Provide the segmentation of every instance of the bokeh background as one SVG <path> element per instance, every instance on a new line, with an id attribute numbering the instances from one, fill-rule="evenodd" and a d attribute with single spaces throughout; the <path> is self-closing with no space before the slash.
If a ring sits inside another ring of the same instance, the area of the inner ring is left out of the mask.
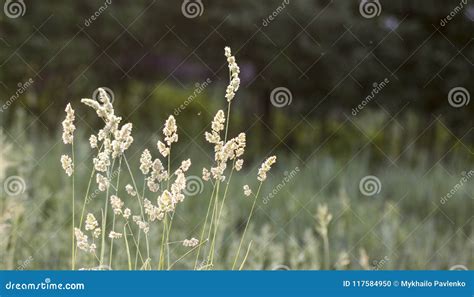
<path id="1" fill-rule="evenodd" d="M 473 5 L 463 0 L 411 1 L 320 1 L 298 0 L 270 1 L 129 1 L 117 0 L 95 1 L 6 1 L 0 15 L 0 179 L 2 186 L 0 193 L 0 269 L 69 269 L 70 184 L 60 167 L 59 158 L 66 150 L 59 137 L 65 106 L 69 101 L 76 110 L 79 165 L 78 192 L 83 193 L 92 164 L 86 138 L 100 126 L 94 113 L 79 104 L 82 97 L 92 98 L 97 87 L 107 87 L 113 97 L 116 113 L 134 124 L 135 144 L 130 150 L 131 159 L 136 164 L 145 146 L 154 149 L 168 114 L 176 115 L 180 142 L 173 162 L 189 157 L 193 159 L 192 173 L 198 177 L 203 166 L 212 161 L 212 148 L 204 142 L 203 134 L 218 109 L 226 108 L 224 95 L 229 76 L 223 46 L 230 46 L 241 68 L 241 87 L 233 104 L 231 133 L 247 132 L 246 169 L 235 178 L 240 182 L 254 179 L 260 160 L 274 153 L 280 158 L 259 199 L 249 238 L 254 241 L 248 260 L 247 269 L 273 269 L 278 266 L 293 269 L 322 269 L 322 241 L 315 229 L 315 213 L 318 205 L 326 202 L 333 217 L 329 230 L 331 269 L 448 269 L 454 267 L 474 268 L 473 206 L 474 188 L 474 104 L 470 102 L 474 80 Z M 235 252 L 250 205 L 235 186 L 226 209 L 225 229 L 218 254 L 220 268 L 226 268 Z M 182 206 L 176 226 L 176 240 L 193 236 L 205 213 L 208 185 L 201 183 L 202 193 L 189 198 Z M 366 176 L 375 180 L 375 190 L 368 193 L 362 186 Z"/>

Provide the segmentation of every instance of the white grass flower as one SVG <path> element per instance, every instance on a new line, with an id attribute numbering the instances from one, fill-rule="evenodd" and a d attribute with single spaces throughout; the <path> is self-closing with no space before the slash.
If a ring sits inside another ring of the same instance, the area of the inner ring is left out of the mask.
<path id="1" fill-rule="evenodd" d="M 88 236 L 83 233 L 80 229 L 76 228 L 74 228 L 74 232 L 76 240 L 77 247 L 82 250 L 86 252 L 93 252 L 96 250 L 92 251 L 88 242 Z"/>
<path id="2" fill-rule="evenodd" d="M 115 131 L 114 136 L 115 139 L 112 142 L 112 158 L 117 158 L 117 157 L 122 155 L 130 146 L 133 142 L 134 138 L 131 136 L 132 128 L 132 124 L 130 123 L 126 123 L 128 124 L 123 125 L 121 129 Z"/>
<path id="3" fill-rule="evenodd" d="M 133 197 L 137 196 L 135 195 L 137 194 L 132 185 L 128 184 L 125 187 L 126 192 Z"/>
<path id="4" fill-rule="evenodd" d="M 157 180 L 158 178 L 160 182 L 161 181 L 167 178 L 167 173 L 165 173 L 164 167 L 162 163 L 159 159 L 155 159 L 153 162 L 152 169 L 152 174 L 156 174 Z"/>
<path id="5" fill-rule="evenodd" d="M 158 199 L 159 207 L 165 211 L 168 212 L 170 212 L 174 210 L 173 196 L 172 195 L 168 190 L 164 190 L 162 194 Z"/>
<path id="6" fill-rule="evenodd" d="M 92 213 L 88 213 L 86 218 L 85 225 L 85 230 L 87 231 L 91 231 L 97 228 L 99 225 L 95 217 Z"/>
<path id="7" fill-rule="evenodd" d="M 190 240 L 186 239 L 183 242 L 183 246 L 188 247 L 195 247 L 199 244 L 199 240 L 193 237 L 194 238 L 188 239 Z"/>
<path id="8" fill-rule="evenodd" d="M 187 172 L 189 169 L 191 165 L 191 160 L 189 159 L 182 161 L 180 168 L 183 172 Z"/>
<path id="9" fill-rule="evenodd" d="M 223 110 L 219 110 L 216 114 L 211 124 L 212 131 L 218 133 L 223 130 L 224 130 L 225 119 L 225 115 Z"/>
<path id="10" fill-rule="evenodd" d="M 177 127 L 176 122 L 174 116 L 170 115 L 168 119 L 166 120 L 164 130 L 163 128 L 163 133 L 165 136 L 165 140 L 169 147 L 173 143 L 178 141 Z"/>
<path id="11" fill-rule="evenodd" d="M 181 193 L 186 187 L 186 178 L 183 172 L 179 169 L 178 169 L 175 174 L 176 174 L 176 179 L 172 185 L 171 187 L 171 191 L 173 199 L 173 204 L 176 204 L 177 202 L 181 202 L 184 200 L 185 196 Z"/>
<path id="12" fill-rule="evenodd" d="M 243 159 L 238 159 L 238 161 L 237 159 L 234 167 L 236 171 L 240 171 L 242 169 L 244 161 Z"/>
<path id="13" fill-rule="evenodd" d="M 203 168 L 202 172 L 202 176 L 203 180 L 208 181 L 209 181 L 209 180 L 211 177 L 211 175 L 208 169 L 204 168 Z"/>
<path id="14" fill-rule="evenodd" d="M 114 231 L 110 231 L 109 236 L 109 238 L 114 239 L 120 239 L 122 237 L 122 233 L 119 233 Z"/>
<path id="15" fill-rule="evenodd" d="M 147 179 L 147 185 L 150 191 L 155 192 L 159 191 L 159 182 L 161 182 L 168 179 L 168 174 L 166 170 L 164 170 L 164 167 L 162 163 L 159 159 L 155 159 L 153 162 L 151 170 L 151 174 Z"/>
<path id="16" fill-rule="evenodd" d="M 148 174 L 153 164 L 152 159 L 152 157 L 149 150 L 147 149 L 145 149 L 142 154 L 140 160 L 140 169 L 144 175 Z"/>
<path id="17" fill-rule="evenodd" d="M 244 185 L 243 188 L 245 197 L 246 196 L 250 196 L 252 193 L 252 191 L 248 185 Z"/>
<path id="18" fill-rule="evenodd" d="M 105 121 L 106 125 L 106 130 L 109 132 L 114 133 L 117 128 L 121 118 L 114 115 L 114 110 L 109 98 L 106 92 L 103 88 L 99 88 L 99 99 L 100 103 L 95 100 L 89 99 L 82 99 L 81 102 L 86 105 L 92 107 L 96 111 L 97 115 Z M 100 141 L 100 136 L 99 139 Z"/>
<path id="19" fill-rule="evenodd" d="M 73 134 L 76 128 L 74 124 L 75 114 L 74 116 L 74 111 L 71 106 L 70 103 L 68 103 L 65 110 L 66 114 L 66 118 L 65 119 L 62 123 L 63 131 L 62 137 L 64 144 L 72 144 L 73 142 Z"/>
<path id="20" fill-rule="evenodd" d="M 105 150 L 97 154 L 97 157 L 93 158 L 94 169 L 99 172 L 106 172 L 111 164 L 109 154 L 107 150 Z"/>
<path id="21" fill-rule="evenodd" d="M 221 144 L 222 146 L 220 136 L 218 133 L 214 132 L 210 133 L 206 131 L 205 133 L 205 137 L 206 141 L 212 144 Z"/>
<path id="22" fill-rule="evenodd" d="M 91 253 L 95 253 L 96 248 L 96 244 L 92 243 L 91 245 L 90 243 L 89 249 L 90 254 Z"/>
<path id="23" fill-rule="evenodd" d="M 109 180 L 105 177 L 102 175 L 98 173 L 96 176 L 96 181 L 98 185 L 99 190 L 102 191 L 106 191 L 109 185 Z"/>
<path id="24" fill-rule="evenodd" d="M 238 157 L 242 156 L 244 153 L 246 145 L 246 134 L 244 133 L 240 133 L 236 138 L 235 142 L 236 142 L 235 156 Z"/>
<path id="25" fill-rule="evenodd" d="M 326 204 L 321 204 L 323 205 L 318 205 L 316 216 L 316 219 L 318 223 L 318 226 L 316 226 L 316 229 L 320 235 L 324 237 L 327 236 L 329 223 L 331 222 L 332 218 L 332 214 L 329 212 L 328 207 Z"/>
<path id="26" fill-rule="evenodd" d="M 226 94 L 225 96 L 228 102 L 230 102 L 235 96 L 235 94 L 238 90 L 240 85 L 240 81 L 239 77 L 240 69 L 236 62 L 235 57 L 231 55 L 231 51 L 229 47 L 225 47 L 225 55 L 227 58 L 228 65 L 230 76 L 230 81 L 228 86 L 226 90 Z"/>
<path id="27" fill-rule="evenodd" d="M 96 136 L 95 135 L 91 135 L 89 139 L 90 147 L 93 148 L 97 148 L 98 146 L 98 141 Z"/>
<path id="28" fill-rule="evenodd" d="M 95 238 L 99 238 L 99 237 L 101 234 L 101 229 L 99 228 L 95 228 L 93 232 L 93 237 Z"/>
<path id="29" fill-rule="evenodd" d="M 110 201 L 113 211 L 115 215 L 119 215 L 122 214 L 122 207 L 124 206 L 124 202 L 118 197 L 115 195 L 111 195 L 110 197 Z"/>
<path id="30" fill-rule="evenodd" d="M 71 158 L 67 155 L 62 155 L 60 160 L 61 160 L 62 167 L 65 171 L 68 176 L 70 176 L 73 174 L 74 170 L 74 165 Z"/>
<path id="31" fill-rule="evenodd" d="M 266 180 L 267 176 L 267 172 L 271 169 L 271 167 L 276 161 L 276 156 L 272 156 L 263 162 L 258 172 L 258 174 L 257 179 L 262 182 Z"/>
<path id="32" fill-rule="evenodd" d="M 138 225 L 139 229 L 141 229 L 146 235 L 149 231 L 149 224 L 143 221 L 139 220 L 137 220 L 136 223 Z"/>
<path id="33" fill-rule="evenodd" d="M 147 186 L 150 191 L 155 193 L 158 192 L 159 188 L 159 183 L 156 182 L 153 178 L 149 177 L 147 179 Z"/>
<path id="34" fill-rule="evenodd" d="M 82 101 L 81 102 L 86 105 L 93 108 L 96 111 L 100 109 L 101 107 L 100 103 L 92 99 L 84 98 L 80 100 Z"/>
<path id="35" fill-rule="evenodd" d="M 163 157 L 167 157 L 170 152 L 170 148 L 167 147 L 163 142 L 159 141 L 158 140 L 157 147 L 160 153 Z"/>
<path id="36" fill-rule="evenodd" d="M 123 212 L 123 217 L 128 220 L 131 215 L 131 210 L 128 208 L 126 208 Z"/>
<path id="37" fill-rule="evenodd" d="M 224 181 L 225 180 L 225 176 L 223 174 L 227 166 L 228 165 L 224 162 L 220 162 L 216 167 L 211 167 L 210 172 L 211 170 L 212 177 L 216 180 Z"/>
<path id="38" fill-rule="evenodd" d="M 162 219 L 164 214 L 160 208 L 152 204 L 148 199 L 144 199 L 144 206 L 145 212 L 148 216 L 150 221 L 152 222 L 158 219 L 159 220 L 161 220 Z"/>

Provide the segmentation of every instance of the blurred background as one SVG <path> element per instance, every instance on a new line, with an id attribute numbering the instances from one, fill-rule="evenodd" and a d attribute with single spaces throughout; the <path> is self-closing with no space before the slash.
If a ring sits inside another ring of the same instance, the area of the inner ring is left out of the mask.
<path id="1" fill-rule="evenodd" d="M 136 164 L 145 146 L 154 149 L 166 117 L 171 113 L 177 118 L 180 145 L 173 161 L 177 163 L 188 156 L 193 158 L 192 174 L 199 176 L 202 168 L 212 160 L 212 148 L 204 142 L 203 134 L 218 109 L 224 109 L 228 72 L 223 48 L 230 45 L 241 70 L 241 87 L 234 101 L 230 135 L 247 132 L 246 169 L 235 179 L 242 180 L 254 179 L 260 160 L 273 153 L 279 157 L 278 164 L 262 191 L 249 237 L 255 240 L 247 269 L 273 269 L 278 266 L 293 269 L 322 269 L 322 241 L 316 230 L 315 212 L 319 204 L 327 204 L 334 218 L 329 226 L 331 269 L 448 269 L 454 267 L 474 268 L 473 204 L 474 182 L 474 106 L 472 102 L 474 49 L 473 36 L 474 5 L 465 0 L 435 1 L 318 1 L 300 0 L 266 1 L 120 1 L 5 1 L 0 14 L 0 181 L 2 185 L 0 205 L 0 269 L 68 269 L 68 255 L 70 222 L 70 186 L 60 167 L 59 158 L 66 150 L 60 137 L 65 105 L 70 102 L 76 110 L 79 169 L 85 169 L 78 192 L 86 187 L 91 163 L 87 138 L 100 127 L 95 114 L 79 104 L 81 98 L 94 98 L 98 86 L 107 88 L 118 114 L 134 124 L 135 142 L 130 154 Z M 228 267 L 242 231 L 242 222 L 248 214 L 248 203 L 240 196 L 241 186 L 235 188 L 226 213 L 226 228 L 230 231 L 220 239 L 222 246 L 218 254 L 222 268 Z M 208 204 L 197 194 L 184 204 L 177 226 L 178 237 L 187 238 L 194 234 L 187 226 L 199 224 Z M 363 188 L 367 179 L 375 181 L 375 190 Z M 209 190 L 201 183 L 203 195 Z"/>

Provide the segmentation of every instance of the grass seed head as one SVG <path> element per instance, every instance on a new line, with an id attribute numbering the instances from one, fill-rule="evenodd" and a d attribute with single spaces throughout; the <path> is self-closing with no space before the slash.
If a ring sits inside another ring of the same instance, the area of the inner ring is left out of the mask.
<path id="1" fill-rule="evenodd" d="M 272 165 L 276 162 L 276 156 L 272 156 L 263 162 L 258 172 L 257 179 L 262 182 L 266 180 L 268 171 L 270 170 Z"/>
<path id="2" fill-rule="evenodd" d="M 65 171 L 68 176 L 72 176 L 72 175 L 74 171 L 74 165 L 72 159 L 67 155 L 62 155 L 60 160 L 61 160 L 62 167 Z"/>
<path id="3" fill-rule="evenodd" d="M 74 124 L 75 114 L 74 116 L 74 111 L 71 106 L 69 102 L 65 108 L 66 116 L 66 117 L 62 123 L 63 131 L 62 137 L 64 144 L 72 144 L 73 142 L 73 134 L 76 128 Z"/>

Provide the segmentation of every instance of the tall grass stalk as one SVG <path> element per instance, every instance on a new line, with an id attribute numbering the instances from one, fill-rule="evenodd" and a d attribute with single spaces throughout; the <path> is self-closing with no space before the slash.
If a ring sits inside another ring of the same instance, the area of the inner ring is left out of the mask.
<path id="1" fill-rule="evenodd" d="M 76 255 L 75 232 L 75 172 L 73 172 L 72 177 L 72 225 L 71 229 L 72 241 L 72 270 L 75 270 Z M 75 162 L 74 141 L 72 141 L 71 145 L 72 163 L 75 164 Z"/>
<path id="2" fill-rule="evenodd" d="M 246 136 L 243 132 L 230 140 L 229 133 L 232 101 L 240 85 L 239 74 L 240 70 L 231 54 L 230 49 L 226 47 L 225 52 L 229 67 L 229 84 L 226 91 L 227 113 L 220 109 L 216 114 L 211 125 L 211 132 L 206 132 L 204 136 L 208 142 L 214 145 L 214 161 L 212 167 L 203 169 L 203 179 L 212 183 L 212 192 L 209 199 L 206 215 L 200 233 L 199 240 L 195 238 L 172 241 L 172 230 L 178 205 L 186 199 L 186 174 L 191 165 L 191 159 L 183 160 L 178 168 L 172 169 L 171 158 L 171 145 L 178 141 L 178 128 L 174 116 L 168 116 L 163 129 L 163 139 L 157 142 L 158 153 L 167 160 L 166 169 L 159 157 L 154 159 L 150 151 L 145 149 L 140 158 L 140 170 L 144 177 L 143 189 L 138 188 L 134 174 L 125 153 L 134 140 L 132 136 L 132 123 L 121 124 L 122 118 L 116 115 L 111 101 L 104 89 L 98 88 L 98 98 L 80 100 L 86 105 L 94 109 L 99 118 L 103 120 L 104 126 L 98 133 L 90 136 L 89 141 L 91 149 L 99 148 L 93 159 L 93 164 L 81 212 L 80 222 L 76 229 L 75 217 L 74 174 L 72 179 L 73 185 L 73 212 L 72 267 L 75 268 L 76 251 L 81 250 L 94 256 L 98 261 L 99 267 L 120 268 L 119 255 L 121 244 L 114 242 L 123 236 L 128 269 L 139 269 L 149 269 L 156 264 L 158 269 L 170 269 L 188 255 L 196 252 L 194 268 L 208 269 L 213 268 L 218 245 L 218 235 L 221 231 L 222 216 L 235 171 L 241 170 L 244 162 L 243 156 L 246 145 Z M 101 211 L 101 222 L 99 223 L 92 212 L 88 213 L 84 227 L 86 235 L 82 230 L 87 202 L 94 175 L 99 189 L 106 197 Z M 267 159 L 260 168 L 257 177 L 260 182 L 245 227 L 233 267 L 234 269 L 254 211 L 256 202 L 263 182 L 271 166 L 277 160 L 274 156 Z M 66 109 L 67 116 L 63 124 L 63 142 L 72 144 L 74 112 L 69 103 Z M 135 197 L 138 203 L 139 216 L 135 207 L 124 207 L 131 199 L 122 200 L 120 183 L 124 173 L 129 175 L 132 185 L 126 184 L 125 190 L 129 198 Z M 172 262 L 171 243 L 182 242 L 183 246 L 189 248 L 184 255 Z M 70 177 L 74 170 L 74 145 L 72 159 L 66 155 L 61 156 L 62 167 Z M 244 185 L 243 194 L 248 197 L 251 191 L 248 185 Z M 111 226 L 108 226 L 109 216 L 109 202 L 113 213 Z M 100 238 L 100 255 L 96 254 L 96 239 Z M 203 260 L 208 261 L 198 268 L 198 262 L 203 251 Z M 135 249 L 134 266 L 131 253 L 131 242 Z M 245 263 L 251 248 L 250 242 L 244 257 Z M 152 241 L 149 237 L 155 234 L 155 227 L 159 237 Z M 142 246 L 143 237 L 146 244 L 146 259 Z M 131 224 L 132 220 L 134 227 L 138 229 L 138 236 L 136 237 Z M 157 254 L 158 258 L 151 259 L 150 251 Z M 122 160 L 126 169 L 122 174 Z M 123 229 L 123 233 L 116 232 L 116 228 Z M 116 163 L 118 163 L 118 172 L 115 177 Z M 159 222 L 158 228 L 152 223 Z M 152 199 L 144 198 L 150 194 Z M 201 248 L 206 243 L 207 249 Z M 105 258 L 108 248 L 108 259 Z M 152 244 L 158 245 L 153 249 Z M 106 236 L 111 239 L 106 241 Z M 231 168 L 226 167 L 231 164 Z"/>
<path id="3" fill-rule="evenodd" d="M 246 233 L 251 219 L 253 214 L 256 203 L 257 200 L 262 186 L 263 182 L 260 182 L 257 192 L 255 195 L 253 203 L 248 217 L 246 223 L 239 245 L 234 261 L 232 266 L 232 270 L 234 270 L 236 264 L 238 259 L 243 242 L 245 238 Z"/>

